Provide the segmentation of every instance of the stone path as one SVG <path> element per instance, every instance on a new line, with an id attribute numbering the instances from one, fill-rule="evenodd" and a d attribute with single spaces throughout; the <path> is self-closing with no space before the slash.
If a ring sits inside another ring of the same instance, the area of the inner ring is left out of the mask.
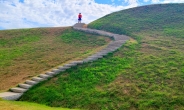
<path id="1" fill-rule="evenodd" d="M 86 24 L 82 23 L 78 23 L 73 26 L 73 28 L 76 30 L 83 31 L 89 33 L 101 35 L 111 37 L 109 38 L 115 39 L 109 43 L 105 48 L 98 52 L 82 60 L 78 61 L 73 61 L 69 63 L 62 66 L 60 66 L 45 73 L 46 74 L 41 74 L 32 78 L 33 79 L 27 80 L 23 83 L 22 84 L 18 84 L 18 86 L 10 89 L 8 92 L 0 93 L 0 98 L 2 98 L 6 100 L 16 100 L 20 98 L 23 94 L 25 92 L 30 88 L 35 85 L 44 80 L 46 80 L 51 77 L 53 77 L 61 72 L 62 72 L 74 66 L 76 66 L 85 63 L 92 62 L 101 58 L 102 58 L 109 53 L 111 53 L 115 51 L 123 45 L 129 38 L 128 36 L 115 34 L 103 31 L 92 29 L 84 28 L 82 27 Z"/>

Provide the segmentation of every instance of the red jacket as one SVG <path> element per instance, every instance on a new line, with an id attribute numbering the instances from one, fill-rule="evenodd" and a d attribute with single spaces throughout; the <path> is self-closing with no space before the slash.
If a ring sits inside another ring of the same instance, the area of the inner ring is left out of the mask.
<path id="1" fill-rule="evenodd" d="M 82 18 L 82 15 L 80 14 L 79 13 L 78 18 Z"/>

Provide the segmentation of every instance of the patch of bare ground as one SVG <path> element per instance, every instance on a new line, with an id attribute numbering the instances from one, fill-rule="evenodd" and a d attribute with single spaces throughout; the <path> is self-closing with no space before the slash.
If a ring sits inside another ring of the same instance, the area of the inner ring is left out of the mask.
<path id="1" fill-rule="evenodd" d="M 0 68 L 0 91 L 5 91 L 12 87 L 16 86 L 19 83 L 23 82 L 28 79 L 29 79 L 34 76 L 39 74 L 44 73 L 50 69 L 58 66 L 71 61 L 74 60 L 79 60 L 103 48 L 103 46 L 97 45 L 86 45 L 78 46 L 60 41 L 57 40 L 57 37 L 61 35 L 66 29 L 70 29 L 70 27 L 63 28 L 59 27 L 55 27 L 57 28 L 47 28 L 31 29 L 27 31 L 29 32 L 22 32 L 19 30 L 0 31 L 0 39 L 7 38 L 5 39 L 10 39 L 13 37 L 17 37 L 26 34 L 33 34 L 37 33 L 42 36 L 40 40 L 36 42 L 32 42 L 28 47 L 33 51 L 25 52 L 24 54 L 13 59 L 9 65 Z M 106 40 L 105 41 L 106 43 L 110 42 L 110 39 L 99 36 L 99 38 L 101 37 Z"/>

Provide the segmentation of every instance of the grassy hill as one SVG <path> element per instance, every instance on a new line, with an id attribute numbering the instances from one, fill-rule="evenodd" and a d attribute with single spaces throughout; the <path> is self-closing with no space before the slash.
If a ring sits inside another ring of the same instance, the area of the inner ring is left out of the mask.
<path id="1" fill-rule="evenodd" d="M 78 108 L 95 110 L 108 109 L 112 110 L 117 109 L 121 110 L 128 109 L 134 110 L 137 109 L 148 109 L 153 110 L 162 109 L 164 110 L 169 109 L 173 110 L 176 109 L 180 110 L 184 109 L 184 55 L 184 15 L 183 17 L 184 9 L 184 4 L 164 4 L 160 5 L 155 5 L 139 7 L 121 11 L 113 13 L 93 22 L 88 25 L 92 28 L 109 31 L 114 33 L 130 35 L 132 39 L 114 53 L 109 55 L 105 58 L 92 63 L 89 63 L 72 68 L 54 78 L 44 82 L 34 87 L 30 90 L 26 92 L 20 100 L 23 101 L 35 102 L 52 106 L 57 107 Z"/>
<path id="2" fill-rule="evenodd" d="M 184 4 L 160 4 L 158 5 L 151 5 L 140 7 L 130 9 L 117 12 L 107 15 L 89 24 L 88 28 L 93 28 L 121 34 L 125 34 L 128 35 L 133 36 L 137 35 L 134 33 L 138 32 L 149 31 L 148 33 L 155 31 L 159 31 L 160 34 L 168 36 L 183 37 L 184 31 L 184 27 L 183 22 L 184 24 L 184 18 L 183 14 L 184 10 Z"/>
<path id="3" fill-rule="evenodd" d="M 0 87 L 0 91 L 4 91 L 9 89 L 10 87 L 15 86 L 19 83 L 24 82 L 25 80 L 37 75 L 50 69 L 57 66 L 67 62 L 71 60 L 75 60 L 80 59 L 94 52 L 99 49 L 110 41 L 110 39 L 96 35 L 92 35 L 80 32 L 74 31 L 70 26 L 65 28 L 43 28 L 12 30 L 8 30 L 0 31 L 0 82 L 1 80 Z"/>

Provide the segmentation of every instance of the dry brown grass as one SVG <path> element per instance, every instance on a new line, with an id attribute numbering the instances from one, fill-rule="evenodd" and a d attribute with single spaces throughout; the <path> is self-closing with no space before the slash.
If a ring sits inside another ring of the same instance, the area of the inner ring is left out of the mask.
<path id="1" fill-rule="evenodd" d="M 72 60 L 78 60 L 83 58 L 103 48 L 103 46 L 93 45 L 87 45 L 77 46 L 74 44 L 70 44 L 62 42 L 57 40 L 57 37 L 61 35 L 65 30 L 70 28 L 71 27 L 62 28 L 58 27 L 56 28 L 46 28 L 34 29 L 30 29 L 29 34 L 33 34 L 38 33 L 41 35 L 41 39 L 37 42 L 33 42 L 30 44 L 33 51 L 24 54 L 13 59 L 8 66 L 1 67 L 0 70 L 0 82 L 1 80 L 0 87 L 0 91 L 5 91 L 9 89 L 11 87 L 15 86 L 19 83 L 23 82 L 28 79 L 34 76 L 49 70 L 50 69 L 63 64 Z M 0 34 L 0 39 L 5 39 L 3 38 L 9 39 L 20 36 L 26 33 L 16 30 L 14 31 L 10 30 L 8 31 L 1 31 Z M 107 38 L 106 38 L 105 39 L 107 43 L 111 40 Z M 24 45 L 25 44 L 21 44 L 17 46 Z M 103 36 L 99 36 L 100 39 Z M 5 47 L 0 47 L 1 49 Z"/>

